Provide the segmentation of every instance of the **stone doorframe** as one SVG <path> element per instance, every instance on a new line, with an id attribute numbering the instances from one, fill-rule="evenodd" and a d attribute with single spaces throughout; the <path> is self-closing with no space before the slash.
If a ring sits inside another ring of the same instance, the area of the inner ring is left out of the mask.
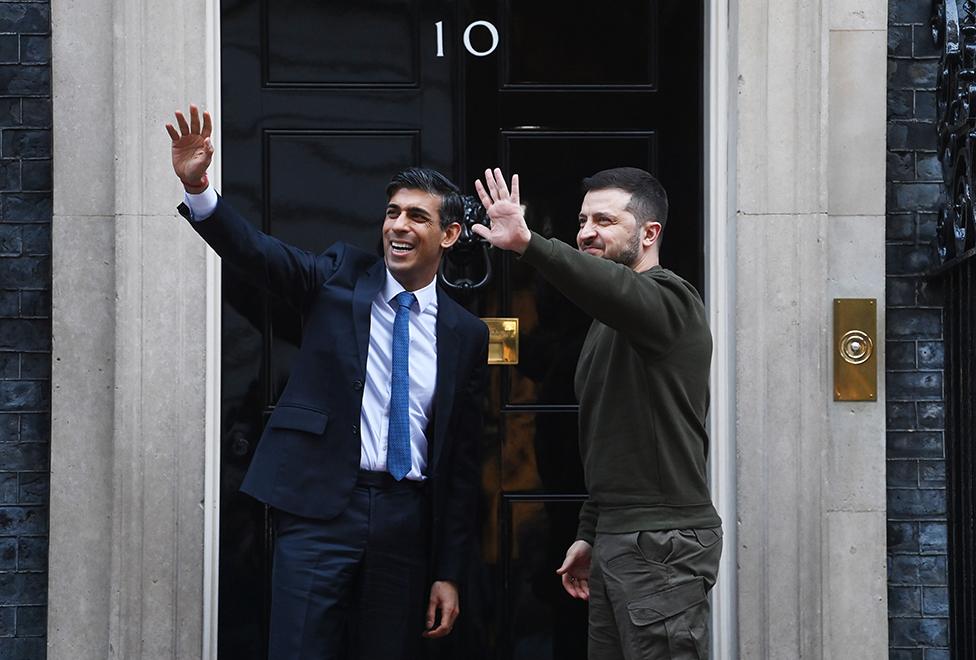
<path id="1" fill-rule="evenodd" d="M 887 659 L 884 325 L 885 153 L 887 0 L 813 0 L 798 3 L 757 0 L 734 3 L 736 108 L 734 160 L 735 204 L 735 371 L 737 456 L 738 650 L 740 658 L 844 658 Z M 832 298 L 877 298 L 878 304 L 879 393 L 875 403 L 833 402 Z"/>
<path id="2" fill-rule="evenodd" d="M 217 89 L 214 34 L 217 1 L 52 0 L 54 128 L 53 315 L 51 543 L 47 657 L 87 659 L 201 658 L 204 643 L 205 583 L 215 577 L 205 571 L 204 542 L 208 521 L 205 469 L 209 455 L 206 439 L 215 401 L 207 385 L 216 355 L 207 347 L 214 345 L 214 269 L 207 248 L 174 212 L 183 194 L 172 173 L 164 124 L 191 99 L 211 103 L 209 90 Z"/>
<path id="3" fill-rule="evenodd" d="M 883 310 L 886 4 L 880 0 L 709 2 L 707 84 L 708 302 L 716 340 L 711 424 L 713 490 L 726 527 L 727 550 L 715 601 L 716 658 L 845 657 L 853 647 L 865 658 L 886 658 L 884 397 L 874 404 L 839 404 L 831 401 L 830 298 L 875 296 Z M 50 658 L 215 658 L 219 361 L 219 270 L 215 258 L 173 212 L 182 192 L 170 173 L 167 137 L 162 127 L 171 110 L 197 98 L 217 110 L 219 83 L 218 0 L 163 3 L 144 0 L 52 0 L 54 73 L 53 386 L 49 654 Z"/>

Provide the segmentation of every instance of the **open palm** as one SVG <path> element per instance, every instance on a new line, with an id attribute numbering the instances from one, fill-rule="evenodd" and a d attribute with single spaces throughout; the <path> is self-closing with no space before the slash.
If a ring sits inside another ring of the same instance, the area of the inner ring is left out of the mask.
<path id="1" fill-rule="evenodd" d="M 531 234 L 524 219 L 524 210 L 520 204 L 518 175 L 512 176 L 512 186 L 510 192 L 500 169 L 485 171 L 485 185 L 479 180 L 475 182 L 475 187 L 490 220 L 490 229 L 477 224 L 471 229 L 490 242 L 493 246 L 522 253 L 530 240 Z"/>
<path id="2" fill-rule="evenodd" d="M 513 226 L 517 226 L 524 221 L 524 216 L 522 208 L 514 199 L 510 198 L 493 203 L 487 210 L 487 214 L 492 223 L 493 228 L 496 224 L 500 230 Z"/>
<path id="3" fill-rule="evenodd" d="M 171 138 L 172 162 L 175 173 L 186 186 L 193 187 L 206 186 L 204 177 L 212 159 L 214 151 L 211 139 L 212 131 L 212 120 L 209 112 L 204 112 L 202 120 L 197 106 L 190 105 L 190 119 L 189 123 L 181 111 L 175 113 L 180 130 L 176 130 L 172 124 L 167 124 L 166 128 Z"/>

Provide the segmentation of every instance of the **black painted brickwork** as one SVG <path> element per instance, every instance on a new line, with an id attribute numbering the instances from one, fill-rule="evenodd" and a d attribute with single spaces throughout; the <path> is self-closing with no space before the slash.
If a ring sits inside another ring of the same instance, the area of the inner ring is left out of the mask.
<path id="1" fill-rule="evenodd" d="M 935 260 L 934 231 L 941 176 L 934 152 L 934 93 L 936 57 L 928 32 L 929 0 L 889 0 L 887 291 L 887 374 L 889 627 L 891 660 L 948 660 L 946 557 L 942 318 L 939 292 L 926 285 L 921 273 Z M 48 2 L 0 2 L 0 658 L 40 660 L 45 657 L 50 410 L 50 312 L 51 124 L 50 11 Z"/>
<path id="2" fill-rule="evenodd" d="M 941 292 L 921 275 L 936 262 L 935 227 L 941 192 L 941 171 L 935 152 L 935 85 L 938 56 L 928 27 L 931 0 L 889 0 L 887 128 L 886 343 L 889 645 L 891 660 L 949 660 L 947 584 L 943 374 L 944 355 Z"/>
<path id="3" fill-rule="evenodd" d="M 40 660 L 45 657 L 47 576 L 51 366 L 51 220 L 52 216 L 50 2 L 0 2 L 0 658 L 12 660 Z"/>

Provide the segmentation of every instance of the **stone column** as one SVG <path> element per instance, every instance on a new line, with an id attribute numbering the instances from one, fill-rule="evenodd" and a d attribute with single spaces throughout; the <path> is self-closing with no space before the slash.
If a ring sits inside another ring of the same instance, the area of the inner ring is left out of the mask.
<path id="1" fill-rule="evenodd" d="M 880 399 L 870 404 L 833 402 L 832 298 L 874 297 L 879 307 L 878 337 L 883 339 L 886 4 L 880 0 L 815 0 L 793 3 L 766 1 L 738 3 L 738 23 L 736 332 L 739 652 L 742 658 L 887 658 L 883 358 L 879 366 Z"/>
<path id="2" fill-rule="evenodd" d="M 132 0 L 53 0 L 54 136 L 53 307 L 54 338 L 49 639 L 49 658 L 96 659 L 184 658 L 201 657 L 203 613 L 203 499 L 205 438 L 206 248 L 174 213 L 182 194 L 169 165 L 169 140 L 163 127 L 176 109 L 206 98 L 207 6 L 204 2 Z"/>
<path id="3" fill-rule="evenodd" d="M 867 297 L 878 299 L 877 339 L 879 396 L 877 402 L 833 402 L 828 390 L 827 407 L 829 438 L 825 451 L 824 494 L 824 628 L 825 657 L 887 658 L 886 463 L 885 364 L 885 199 L 887 83 L 887 2 L 883 0 L 833 0 L 829 5 L 828 148 L 827 168 L 828 216 L 828 298 Z M 831 338 L 827 343 L 827 384 L 832 385 L 833 360 L 838 354 Z"/>

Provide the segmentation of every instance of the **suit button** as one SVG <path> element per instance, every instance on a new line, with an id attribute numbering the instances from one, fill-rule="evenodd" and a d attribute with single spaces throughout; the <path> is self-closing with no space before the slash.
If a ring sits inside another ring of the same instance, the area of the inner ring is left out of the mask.
<path id="1" fill-rule="evenodd" d="M 357 380 L 353 381 L 352 386 L 355 391 L 360 391 L 363 387 L 363 382 L 360 380 Z"/>
<path id="2" fill-rule="evenodd" d="M 352 432 L 354 436 L 358 435 L 359 433 L 359 425 L 354 424 L 352 428 Z"/>

